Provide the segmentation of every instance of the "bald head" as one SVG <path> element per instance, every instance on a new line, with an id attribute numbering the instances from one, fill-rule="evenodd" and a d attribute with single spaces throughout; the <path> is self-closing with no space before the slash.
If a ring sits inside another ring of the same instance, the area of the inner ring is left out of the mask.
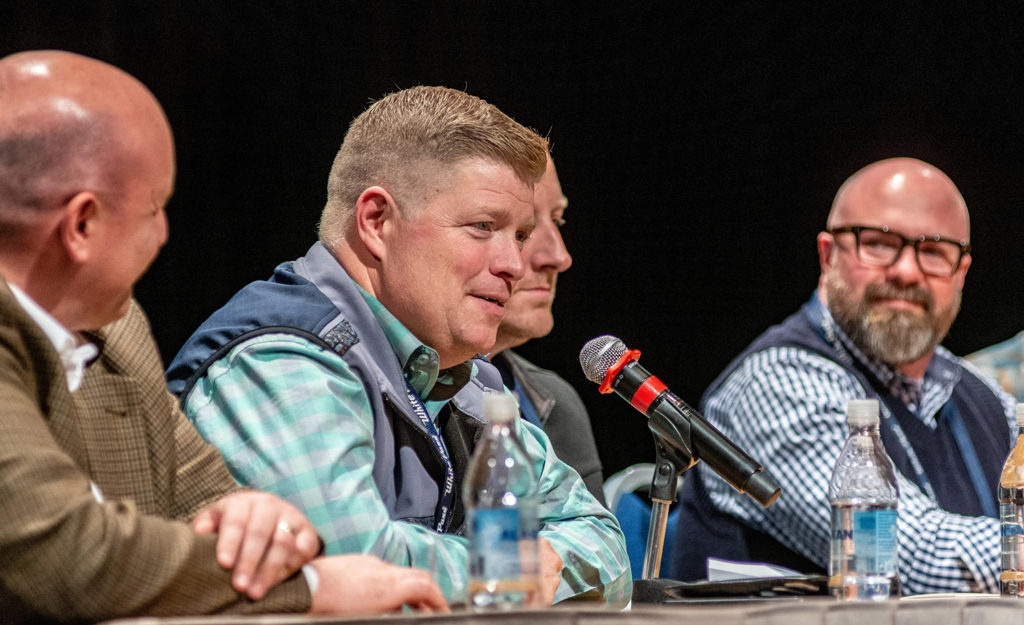
<path id="1" fill-rule="evenodd" d="M 827 223 L 828 229 L 851 224 L 890 224 L 897 213 L 902 220 L 917 220 L 938 221 L 945 225 L 942 235 L 959 240 L 969 240 L 969 218 L 966 204 L 954 183 L 941 171 L 928 163 L 912 158 L 900 157 L 875 162 L 858 171 L 843 184 L 837 193 Z"/>
<path id="2" fill-rule="evenodd" d="M 966 204 L 950 178 L 930 164 L 912 158 L 893 158 L 871 164 L 851 176 L 838 191 L 825 230 L 817 236 L 820 275 L 818 293 L 840 327 L 864 353 L 895 367 L 915 379 L 921 379 L 935 349 L 945 337 L 958 312 L 965 277 L 972 260 L 969 251 L 969 219 Z"/>
<path id="3" fill-rule="evenodd" d="M 147 88 L 127 73 L 101 61 L 62 51 L 34 51 L 14 54 L 0 59 L 0 234 L 6 244 L 37 226 L 69 196 L 84 189 L 110 193 L 118 191 L 125 182 L 131 162 L 142 152 L 170 140 L 170 132 L 162 109 Z"/>
<path id="4" fill-rule="evenodd" d="M 101 61 L 62 51 L 36 51 L 20 53 L 0 59 L 0 276 L 20 287 L 69 329 L 94 329 L 117 318 L 126 309 L 133 285 L 155 257 L 168 236 L 164 207 L 172 191 L 174 176 L 174 143 L 163 109 L 144 85 L 123 71 Z"/>

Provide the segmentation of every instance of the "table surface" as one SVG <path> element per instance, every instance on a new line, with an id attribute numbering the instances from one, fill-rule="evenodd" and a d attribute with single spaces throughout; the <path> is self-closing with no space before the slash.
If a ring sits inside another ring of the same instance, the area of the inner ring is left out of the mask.
<path id="1" fill-rule="evenodd" d="M 272 615 L 237 617 L 141 618 L 108 621 L 120 625 L 196 625 L 200 623 L 218 625 L 293 625 L 302 623 L 339 624 L 431 625 L 452 623 L 464 625 L 646 625 L 650 624 L 699 625 L 1024 625 L 1024 601 L 991 595 L 960 594 L 956 595 L 932 595 L 877 602 L 840 602 L 824 597 L 760 600 L 731 603 L 640 604 L 622 612 L 588 604 L 572 604 L 545 610 L 514 611 L 481 614 L 465 612 L 442 615 L 424 615 L 402 614 L 365 618 L 312 617 L 301 615 Z"/>

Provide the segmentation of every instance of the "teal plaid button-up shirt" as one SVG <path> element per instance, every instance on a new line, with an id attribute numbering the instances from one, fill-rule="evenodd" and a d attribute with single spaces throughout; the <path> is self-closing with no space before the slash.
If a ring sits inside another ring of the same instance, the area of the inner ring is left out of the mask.
<path id="1" fill-rule="evenodd" d="M 467 543 L 464 537 L 437 533 L 427 526 L 391 520 L 371 476 L 374 459 L 374 416 L 362 382 L 340 356 L 294 334 L 262 334 L 238 345 L 211 366 L 185 399 L 185 411 L 205 438 L 219 448 L 235 478 L 245 485 L 281 495 L 304 511 L 324 540 L 327 554 L 368 553 L 397 564 L 429 570 L 451 602 L 464 601 L 467 572 Z M 535 461 L 534 470 L 539 477 L 541 536 L 549 542 L 565 563 L 555 601 L 582 594 L 618 604 L 627 602 L 632 587 L 623 535 L 615 518 L 590 495 L 578 474 L 557 458 L 548 439 L 539 428 L 517 419 L 518 433 Z M 435 419 L 449 396 L 467 379 L 476 366 L 470 361 L 440 372 L 436 352 L 421 343 L 376 299 L 362 292 L 412 387 L 421 395 L 430 417 Z"/>

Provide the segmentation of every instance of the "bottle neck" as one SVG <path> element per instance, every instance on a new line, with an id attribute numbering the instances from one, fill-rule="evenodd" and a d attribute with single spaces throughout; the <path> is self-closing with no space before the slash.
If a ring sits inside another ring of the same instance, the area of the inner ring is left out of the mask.
<path id="1" fill-rule="evenodd" d="M 874 449 L 880 440 L 878 427 L 877 423 L 870 425 L 851 425 L 850 430 L 850 438 L 857 449 L 867 452 Z"/>
<path id="2" fill-rule="evenodd" d="M 851 435 L 870 436 L 875 437 L 879 437 L 879 427 L 877 423 L 869 425 L 850 425 L 849 430 Z M 1024 432 L 1023 428 L 1020 432 Z"/>
<path id="3" fill-rule="evenodd" d="M 512 424 L 511 420 L 506 420 L 496 419 L 488 422 L 488 428 L 492 436 L 505 432 L 509 432 L 512 428 Z"/>

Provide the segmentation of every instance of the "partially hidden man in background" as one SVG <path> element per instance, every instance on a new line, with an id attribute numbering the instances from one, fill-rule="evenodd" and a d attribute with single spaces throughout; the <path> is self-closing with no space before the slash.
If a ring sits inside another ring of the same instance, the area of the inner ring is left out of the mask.
<path id="1" fill-rule="evenodd" d="M 705 557 L 776 562 L 807 572 L 823 571 L 828 562 L 830 518 L 827 491 L 831 471 L 847 435 L 845 412 L 850 398 L 880 399 L 882 440 L 897 470 L 899 493 L 899 574 L 904 594 L 976 590 L 999 592 L 999 525 L 995 496 L 999 476 L 1013 437 L 1014 400 L 989 379 L 939 345 L 958 313 L 966 273 L 971 263 L 968 208 L 953 182 L 934 166 L 906 157 L 875 162 L 856 173 L 838 190 L 825 230 L 816 237 L 821 274 L 817 291 L 799 311 L 761 336 L 729 365 L 703 396 L 704 415 L 735 443 L 762 461 L 784 488 L 777 504 L 765 510 L 701 468 L 687 474 L 672 572 L 679 579 L 703 578 Z"/>
<path id="2" fill-rule="evenodd" d="M 504 389 L 497 370 L 481 356 L 492 347 L 514 284 L 524 276 L 522 245 L 534 227 L 533 186 L 545 173 L 547 142 L 477 97 L 441 87 L 418 87 L 391 94 L 372 105 L 352 122 L 331 170 L 317 241 L 303 258 L 279 265 L 270 279 L 248 285 L 199 327 L 168 369 L 169 383 L 200 432 L 222 451 L 234 476 L 248 485 L 278 493 L 304 510 L 325 540 L 327 553 L 365 553 L 433 572 L 449 599 L 464 598 L 467 569 L 467 540 L 463 537 L 462 478 L 481 430 L 480 409 L 484 389 Z M 544 601 L 550 602 L 584 594 L 623 603 L 629 594 L 629 570 L 621 531 L 614 517 L 591 495 L 577 475 L 556 456 L 547 437 L 535 426 L 518 419 L 515 424 L 535 463 L 538 485 Z"/>
<path id="3" fill-rule="evenodd" d="M 497 333 L 497 340 L 488 357 L 501 373 L 505 386 L 515 392 L 524 418 L 543 429 L 559 458 L 575 469 L 596 499 L 604 504 L 602 468 L 588 413 L 574 388 L 565 380 L 552 371 L 541 368 L 511 350 L 533 339 L 545 336 L 551 332 L 554 322 L 552 311 L 558 274 L 569 268 L 572 260 L 563 240 L 560 230 L 564 223 L 568 200 L 563 194 L 554 164 L 549 155 L 544 175 L 534 188 L 535 228 L 524 246 L 525 274 L 513 290 Z"/>
<path id="4" fill-rule="evenodd" d="M 1024 332 L 1020 332 L 1010 338 L 965 356 L 965 359 L 973 364 L 983 373 L 994 379 L 1008 392 L 1015 396 L 1018 402 L 1024 402 Z"/>
<path id="5" fill-rule="evenodd" d="M 298 509 L 273 495 L 238 489 L 217 451 L 202 441 L 165 387 L 160 360 L 145 316 L 131 299 L 132 287 L 167 239 L 165 205 L 172 191 L 175 169 L 172 135 L 160 105 L 140 82 L 110 65 L 66 52 L 25 52 L 0 59 L 0 277 L 0 464 L 0 611 L 5 622 L 92 621 L 135 615 L 186 615 L 219 612 L 372 612 L 397 609 L 405 603 L 445 610 L 440 590 L 423 571 L 399 568 L 369 557 L 314 558 L 321 545 L 313 527 Z"/>

